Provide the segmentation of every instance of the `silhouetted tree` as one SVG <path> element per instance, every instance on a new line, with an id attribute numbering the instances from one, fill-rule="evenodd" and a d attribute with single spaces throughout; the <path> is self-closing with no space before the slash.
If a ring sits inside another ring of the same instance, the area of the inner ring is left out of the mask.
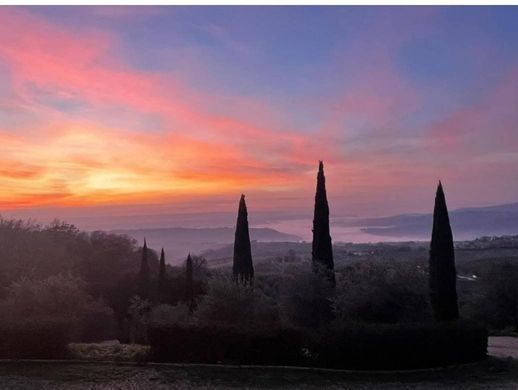
<path id="1" fill-rule="evenodd" d="M 161 303 L 166 303 L 167 299 L 167 285 L 166 274 L 165 255 L 164 250 L 162 247 L 160 258 L 159 266 L 158 283 L 157 282 L 158 301 Z"/>
<path id="2" fill-rule="evenodd" d="M 334 267 L 333 255 L 329 224 L 329 208 L 327 199 L 323 166 L 323 162 L 319 161 L 319 169 L 317 177 L 317 182 L 315 200 L 313 228 L 312 256 L 313 268 L 315 272 L 319 272 L 324 268 L 333 286 L 335 284 Z"/>
<path id="3" fill-rule="evenodd" d="M 241 195 L 239 206 L 235 235 L 233 259 L 233 275 L 236 281 L 239 281 L 245 284 L 251 283 L 254 275 L 254 271 L 251 252 L 251 248 L 247 215 L 247 209 L 245 201 L 245 195 Z"/>
<path id="4" fill-rule="evenodd" d="M 140 268 L 138 276 L 138 280 L 137 293 L 142 299 L 149 299 L 149 288 L 150 280 L 148 258 L 148 250 L 146 241 L 144 238 L 144 245 L 142 249 L 142 256 Z"/>
<path id="5" fill-rule="evenodd" d="M 453 320 L 459 317 L 458 308 L 456 286 L 456 274 L 454 250 L 453 238 L 444 194 L 441 182 L 440 181 L 436 193 L 434 210 L 432 235 L 430 248 L 429 273 L 431 303 L 434 313 L 435 318 L 438 320 Z"/>
<path id="6" fill-rule="evenodd" d="M 191 313 L 194 309 L 194 291 L 193 268 L 193 263 L 190 253 L 186 260 L 185 269 L 186 267 L 186 274 L 185 289 L 186 287 L 185 295 L 185 299 Z"/>

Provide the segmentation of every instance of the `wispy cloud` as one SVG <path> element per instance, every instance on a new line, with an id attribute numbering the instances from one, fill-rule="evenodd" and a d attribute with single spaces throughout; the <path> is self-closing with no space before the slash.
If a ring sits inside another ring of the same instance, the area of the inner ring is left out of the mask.
<path id="1" fill-rule="evenodd" d="M 0 68 L 5 71 L 0 81 L 5 87 L 0 95 L 0 140 L 3 152 L 0 161 L 0 208 L 52 205 L 80 205 L 170 202 L 179 199 L 216 196 L 231 197 L 244 191 L 254 194 L 268 206 L 276 196 L 289 199 L 293 207 L 306 206 L 313 190 L 314 164 L 319 159 L 326 158 L 330 195 L 339 205 L 370 211 L 374 208 L 391 210 L 420 209 L 437 177 L 469 180 L 474 190 L 480 176 L 469 172 L 470 166 L 489 175 L 497 169 L 510 173 L 518 140 L 516 136 L 517 67 L 507 64 L 505 75 L 470 102 L 460 102 L 437 120 L 437 91 L 448 93 L 448 86 L 425 89 L 413 81 L 397 63 L 401 51 L 415 36 L 433 35 L 441 13 L 434 9 L 414 10 L 395 19 L 383 12 L 370 20 L 368 28 L 344 32 L 344 42 L 338 39 L 324 59 L 303 67 L 305 92 L 293 97 L 281 89 L 274 97 L 261 92 L 254 95 L 234 86 L 244 76 L 218 73 L 222 65 L 214 66 L 203 45 L 190 41 L 187 49 L 177 46 L 168 50 L 180 50 L 182 67 L 136 67 L 127 58 L 139 55 L 120 26 L 144 15 L 155 38 L 164 40 L 163 31 L 155 27 L 153 17 L 161 15 L 161 8 L 142 8 L 88 8 L 88 17 L 123 20 L 109 29 L 84 25 L 79 30 L 18 8 L 0 9 Z M 223 27 L 219 21 L 195 21 L 215 42 L 215 48 L 232 52 L 232 58 L 248 58 L 243 63 L 268 60 L 268 44 L 257 51 L 250 37 L 242 41 L 235 28 Z M 467 202 L 490 202 L 509 199 L 509 194 L 483 192 L 469 194 Z M 202 78 L 231 80 L 227 89 L 192 81 L 191 65 Z M 287 56 L 297 48 L 286 47 Z M 309 119 L 300 129 L 301 118 Z M 433 88 L 434 98 L 427 94 Z"/>

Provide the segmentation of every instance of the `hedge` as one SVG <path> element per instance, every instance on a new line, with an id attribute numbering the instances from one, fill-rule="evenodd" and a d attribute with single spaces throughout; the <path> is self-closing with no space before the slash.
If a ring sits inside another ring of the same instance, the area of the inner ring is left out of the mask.
<path id="1" fill-rule="evenodd" d="M 267 331 L 258 331 L 244 332 L 237 328 L 216 326 L 216 327 L 177 326 L 151 325 L 148 330 L 148 339 L 152 348 L 153 360 L 164 361 L 200 363 L 256 364 L 282 365 L 289 364 L 302 364 L 303 362 L 300 346 L 302 342 L 300 333 L 291 329 L 278 329 Z"/>
<path id="2" fill-rule="evenodd" d="M 354 324 L 338 329 L 328 329 L 310 337 L 308 342 L 311 353 L 311 365 L 333 368 L 372 369 L 404 369 L 434 367 L 476 361 L 486 357 L 488 333 L 484 327 L 473 322 L 460 320 L 451 322 L 429 323 L 391 324 Z"/>
<path id="3" fill-rule="evenodd" d="M 62 358 L 67 355 L 67 351 L 69 324 L 63 321 L 53 320 L 33 321 L 25 320 L 19 321 L 0 321 L 0 358 L 36 358 L 40 359 L 51 358 Z"/>
<path id="4" fill-rule="evenodd" d="M 291 329 L 256 330 L 248 332 L 232 327 L 209 327 L 152 325 L 148 330 L 149 341 L 152 347 L 153 359 L 158 361 L 208 363 L 275 365 L 291 365 L 354 369 L 405 369 L 431 367 L 476 361 L 486 356 L 488 333 L 485 328 L 473 322 L 456 321 L 447 323 L 392 324 L 383 325 L 361 324 L 352 324 L 338 328 L 329 328 L 315 332 Z"/>

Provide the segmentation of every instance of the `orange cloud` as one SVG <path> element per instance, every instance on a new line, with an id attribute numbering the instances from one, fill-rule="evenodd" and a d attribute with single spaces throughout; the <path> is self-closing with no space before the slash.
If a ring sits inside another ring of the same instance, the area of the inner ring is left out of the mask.
<path id="1" fill-rule="evenodd" d="M 385 33 L 386 25 L 369 30 L 367 39 L 354 52 L 346 51 L 334 58 L 329 73 L 338 75 L 334 96 L 304 96 L 296 107 L 313 109 L 317 112 L 314 129 L 299 129 L 277 108 L 247 96 L 214 94 L 188 85 L 176 72 L 137 70 L 124 62 L 123 50 L 116 34 L 78 26 L 74 29 L 58 26 L 18 9 L 0 8 L 0 69 L 6 71 L 0 81 L 8 80 L 0 97 L 0 109 L 13 119 L 0 123 L 0 208 L 9 208 L 48 205 L 79 205 L 147 203 L 219 197 L 234 197 L 242 192 L 261 194 L 266 208 L 275 199 L 301 203 L 309 210 L 314 188 L 315 162 L 325 158 L 330 197 L 347 204 L 365 204 L 368 211 L 372 201 L 420 209 L 426 189 L 436 181 L 440 164 L 448 159 L 434 159 L 436 151 L 454 161 L 458 152 L 472 156 L 467 149 L 478 145 L 473 139 L 507 150 L 516 145 L 514 107 L 517 76 L 512 76 L 480 104 L 457 112 L 431 129 L 400 130 L 400 126 L 422 102 L 421 93 L 408 84 L 395 67 L 393 57 L 398 45 L 411 38 L 387 21 L 391 35 L 388 45 L 379 46 L 379 36 Z M 340 85 L 340 72 L 350 75 L 351 84 Z M 114 9 L 113 18 L 132 16 Z M 486 129 L 497 124 L 498 138 Z M 445 174 L 451 175 L 462 170 L 452 167 Z M 471 130 L 481 137 L 469 138 Z"/>
<path id="2" fill-rule="evenodd" d="M 270 129 L 255 123 L 264 122 L 268 115 L 261 106 L 261 118 L 238 118 L 229 113 L 207 113 L 200 105 L 209 104 L 214 97 L 201 94 L 177 82 L 168 75 L 143 72 L 130 69 L 111 56 L 111 48 L 117 44 L 115 37 L 97 32 L 75 32 L 52 25 L 20 11 L 3 9 L 0 13 L 0 61 L 8 66 L 13 89 L 21 109 L 37 113 L 38 121 L 27 125 L 3 128 L 0 132 L 6 152 L 4 160 L 0 162 L 0 196 L 4 207 L 47 204 L 88 204 L 156 199 L 187 193 L 200 194 L 240 192 L 245 189 L 276 188 L 280 190 L 297 187 L 300 176 L 281 167 L 294 163 L 308 167 L 310 151 L 306 137 L 293 131 L 279 131 L 274 126 Z M 98 120 L 94 121 L 60 112 L 41 102 L 38 95 L 42 92 L 57 98 L 73 97 L 97 109 L 111 106 L 134 110 L 137 114 L 155 113 L 163 119 L 163 128 L 139 132 L 110 126 Z M 49 192 L 47 188 L 59 188 L 57 192 Z"/>

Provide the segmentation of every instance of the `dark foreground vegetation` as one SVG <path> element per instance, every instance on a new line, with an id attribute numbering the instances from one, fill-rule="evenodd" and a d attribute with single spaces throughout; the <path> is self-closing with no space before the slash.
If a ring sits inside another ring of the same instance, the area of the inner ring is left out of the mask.
<path id="1" fill-rule="evenodd" d="M 68 389 L 83 390 L 100 390 L 117 389 L 121 390 L 152 389 L 160 390 L 171 389 L 223 389 L 236 388 L 259 389 L 350 389 L 445 389 L 452 390 L 463 389 L 478 390 L 501 389 L 516 389 L 518 385 L 518 362 L 488 359 L 478 363 L 436 371 L 375 374 L 369 373 L 352 373 L 261 367 L 246 367 L 232 368 L 219 365 L 211 366 L 146 366 L 122 365 L 33 363 L 21 362 L 0 363 L 0 388 L 14 390 L 39 390 L 43 389 L 62 390 Z"/>
<path id="2" fill-rule="evenodd" d="M 487 330 L 515 332 L 518 325 L 518 250 L 506 243 L 504 255 L 497 255 L 499 248 L 476 249 L 469 246 L 455 251 L 442 187 L 437 191 L 431 257 L 423 244 L 367 244 L 330 246 L 329 213 L 321 164 L 315 200 L 313 246 L 302 244 L 275 244 L 276 251 L 258 261 L 255 244 L 249 241 L 246 201 L 241 197 L 232 264 L 222 265 L 199 256 L 189 256 L 182 268 L 166 265 L 166 252 L 160 256 L 145 244 L 141 247 L 128 237 L 100 232 L 83 233 L 70 225 L 58 222 L 45 226 L 20 221 L 0 220 L 0 357 L 29 358 L 69 357 L 68 343 L 84 343 L 115 339 L 122 342 L 152 345 L 151 352 L 145 356 L 157 361 L 291 365 L 371 369 L 416 368 L 473 361 L 486 356 Z"/>
<path id="3" fill-rule="evenodd" d="M 269 329 L 248 331 L 233 327 L 205 327 L 172 325 L 162 326 L 152 325 L 149 330 L 150 340 L 156 360 L 192 363 L 214 363 L 307 366 L 329 368 L 367 369 L 402 369 L 432 367 L 478 360 L 485 356 L 487 347 L 487 332 L 482 326 L 469 322 L 458 321 L 450 323 L 370 324 L 353 323 L 338 327 L 331 327 L 315 331 L 288 329 Z"/>

